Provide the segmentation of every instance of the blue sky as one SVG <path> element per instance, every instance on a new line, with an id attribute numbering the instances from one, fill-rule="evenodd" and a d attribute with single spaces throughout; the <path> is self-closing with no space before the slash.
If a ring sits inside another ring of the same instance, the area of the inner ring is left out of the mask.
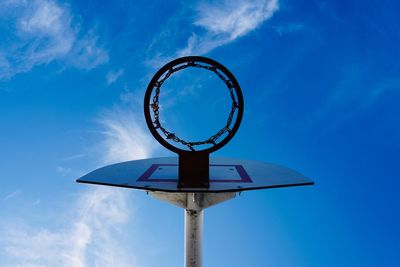
<path id="1" fill-rule="evenodd" d="M 241 85 L 245 100 L 245 113 L 238 135 L 216 155 L 272 162 L 298 170 L 315 181 L 315 186 L 247 192 L 230 201 L 208 209 L 205 215 L 204 266 L 395 266 L 400 264 L 397 253 L 400 243 L 399 195 L 400 109 L 398 104 L 400 97 L 400 6 L 398 1 L 309 1 L 274 0 L 266 1 L 114 1 L 0 0 L 0 267 L 49 267 L 61 266 L 76 267 L 112 266 L 121 267 L 181 266 L 183 262 L 183 211 L 153 199 L 143 192 L 75 184 L 76 178 L 100 166 L 125 160 L 171 155 L 152 139 L 143 120 L 142 101 L 147 84 L 156 70 L 171 59 L 185 55 L 204 55 L 219 61 L 232 71 Z M 196 131 L 196 124 L 186 126 L 188 132 Z M 181 113 L 179 102 L 173 106 Z M 207 120 L 197 122 L 207 125 Z"/>

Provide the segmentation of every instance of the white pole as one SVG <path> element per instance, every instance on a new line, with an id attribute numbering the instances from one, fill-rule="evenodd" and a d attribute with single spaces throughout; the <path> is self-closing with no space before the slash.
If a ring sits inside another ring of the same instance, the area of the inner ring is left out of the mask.
<path id="1" fill-rule="evenodd" d="M 153 191 L 149 193 L 156 198 L 168 202 L 185 209 L 185 226 L 184 241 L 185 245 L 184 254 L 184 267 L 202 267 L 203 225 L 203 219 L 204 209 L 211 206 L 231 199 L 236 196 L 236 192 L 216 193 L 195 193 L 191 192 L 183 193 L 170 193 Z"/>
<path id="2" fill-rule="evenodd" d="M 185 267 L 202 267 L 202 246 L 203 224 L 203 210 L 190 210 L 186 209 L 185 212 Z"/>

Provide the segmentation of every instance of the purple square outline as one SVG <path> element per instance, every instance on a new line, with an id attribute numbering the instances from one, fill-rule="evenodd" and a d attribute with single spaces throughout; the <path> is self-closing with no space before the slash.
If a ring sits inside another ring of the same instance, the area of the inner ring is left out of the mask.
<path id="1" fill-rule="evenodd" d="M 215 166 L 220 167 L 218 166 L 234 167 L 238 173 L 241 179 L 239 180 L 232 179 L 224 180 L 216 180 L 210 179 L 210 182 L 214 182 L 235 183 L 252 183 L 252 181 L 250 177 L 243 167 L 242 165 L 219 164 L 210 164 L 210 166 Z M 152 179 L 150 178 L 153 173 L 160 167 L 165 166 L 178 166 L 178 164 L 152 164 L 149 169 L 146 170 L 137 180 L 137 181 L 142 182 L 176 182 L 179 180 L 175 179 Z"/>

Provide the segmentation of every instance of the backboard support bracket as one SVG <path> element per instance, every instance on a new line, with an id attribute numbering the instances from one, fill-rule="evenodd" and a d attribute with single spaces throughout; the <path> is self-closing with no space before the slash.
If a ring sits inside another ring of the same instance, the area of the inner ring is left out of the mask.
<path id="1" fill-rule="evenodd" d="M 188 152 L 179 152 L 179 161 L 178 188 L 210 188 L 209 179 L 209 153 L 200 151 L 193 152 L 192 151 Z"/>

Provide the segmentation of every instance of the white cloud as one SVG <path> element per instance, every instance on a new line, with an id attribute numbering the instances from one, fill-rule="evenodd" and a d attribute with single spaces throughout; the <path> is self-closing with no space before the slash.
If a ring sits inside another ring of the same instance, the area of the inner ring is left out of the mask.
<path id="1" fill-rule="evenodd" d="M 202 2 L 196 7 L 197 15 L 193 24 L 200 27 L 206 31 L 199 33 L 193 32 L 188 39 L 186 47 L 178 51 L 178 56 L 197 54 L 204 54 L 216 48 L 229 43 L 246 34 L 254 30 L 273 15 L 279 8 L 278 0 L 263 0 L 247 1 L 241 0 L 229 1 L 228 0 L 221 2 L 216 1 L 206 3 Z"/>
<path id="2" fill-rule="evenodd" d="M 224 1 L 201 1 L 168 21 L 158 35 L 154 37 L 153 41 L 149 47 L 147 52 L 149 56 L 145 63 L 153 67 L 157 67 L 177 57 L 192 55 L 203 55 L 217 48 L 228 44 L 242 37 L 255 30 L 266 21 L 272 17 L 279 8 L 279 0 L 226 0 Z M 187 43 L 182 45 L 182 40 Z M 176 47 L 182 47 L 177 50 Z"/>
<path id="3" fill-rule="evenodd" d="M 64 228 L 54 231 L 44 228 L 38 229 L 13 225 L 9 225 L 1 235 L 0 241 L 5 241 L 3 249 L 7 258 L 5 262 L 12 266 L 26 267 L 31 266 L 52 267 L 56 266 L 63 267 L 87 267 L 91 266 L 118 267 L 138 266 L 130 251 L 124 248 L 122 240 L 122 229 L 129 219 L 130 210 L 127 205 L 127 193 L 114 188 L 96 187 L 85 192 L 72 208 L 75 210 L 67 220 Z"/>
<path id="4" fill-rule="evenodd" d="M 4 197 L 3 201 L 7 201 L 18 196 L 22 194 L 22 190 L 20 189 L 18 189 L 10 193 Z"/>
<path id="5" fill-rule="evenodd" d="M 203 27 L 214 34 L 228 34 L 230 39 L 234 39 L 245 34 L 250 31 L 253 30 L 261 23 L 265 20 L 271 17 L 278 8 L 278 0 L 268 0 L 266 1 L 226 1 L 222 4 L 218 2 L 214 4 L 202 3 L 197 7 L 198 11 L 198 16 L 194 24 Z"/>
<path id="6" fill-rule="evenodd" d="M 61 166 L 57 166 L 56 170 L 60 175 L 66 177 L 64 176 L 69 176 L 72 172 L 73 174 L 73 170 L 70 168 L 65 167 Z"/>
<path id="7" fill-rule="evenodd" d="M 10 1 L 0 0 L 0 18 L 2 34 L 5 35 L 0 46 L 0 79 L 10 78 L 16 74 L 29 71 L 36 66 L 46 64 L 57 60 L 81 69 L 91 69 L 108 61 L 108 55 L 106 51 L 98 45 L 98 37 L 92 32 L 84 33 L 81 29 L 81 25 L 74 23 L 74 19 L 67 5 L 62 5 L 54 0 L 34 0 L 30 1 L 18 0 Z"/>
<path id="8" fill-rule="evenodd" d="M 71 50 L 69 54 L 67 55 L 66 60 L 69 64 L 76 67 L 80 69 L 90 70 L 104 63 L 108 62 L 109 59 L 108 54 L 104 49 L 98 45 L 98 36 L 96 36 L 92 30 L 80 38 L 76 40 L 74 46 Z"/>
<path id="9" fill-rule="evenodd" d="M 70 155 L 72 156 L 65 157 L 60 160 L 64 161 L 71 161 L 83 158 L 83 157 L 88 156 L 84 153 L 77 153 L 79 154 Z"/>
<path id="10" fill-rule="evenodd" d="M 128 107 L 116 107 L 103 114 L 99 121 L 102 127 L 102 132 L 104 139 L 101 146 L 101 151 L 103 159 L 102 162 L 107 163 L 112 163 L 142 158 L 148 158 L 153 152 L 155 148 L 155 140 L 153 139 L 144 123 L 144 115 L 138 110 Z M 136 106 L 141 107 L 141 104 Z"/>
<path id="11" fill-rule="evenodd" d="M 120 69 L 116 71 L 109 71 L 106 76 L 107 85 L 110 85 L 117 81 L 124 73 L 124 70 L 122 69 Z"/>
<path id="12" fill-rule="evenodd" d="M 65 224 L 53 230 L 47 226 L 35 227 L 31 225 L 23 226 L 13 223 L 0 230 L 0 255 L 5 256 L 1 261 L 2 266 L 33 267 L 119 267 L 135 267 L 139 265 L 130 248 L 124 243 L 124 239 L 132 209 L 129 204 L 128 191 L 107 187 L 94 186 L 81 195 L 75 203 L 70 204 L 72 210 L 57 213 L 59 217 L 65 218 Z M 143 122 L 142 117 L 135 108 L 138 100 L 131 92 L 122 96 L 123 105 L 128 101 L 135 106 L 128 108 L 115 108 L 104 113 L 100 120 L 103 130 L 104 140 L 100 147 L 103 164 L 121 161 L 149 157 L 154 149 L 154 142 L 145 128 L 139 121 Z M 66 172 L 65 168 L 61 167 L 57 171 Z"/>

